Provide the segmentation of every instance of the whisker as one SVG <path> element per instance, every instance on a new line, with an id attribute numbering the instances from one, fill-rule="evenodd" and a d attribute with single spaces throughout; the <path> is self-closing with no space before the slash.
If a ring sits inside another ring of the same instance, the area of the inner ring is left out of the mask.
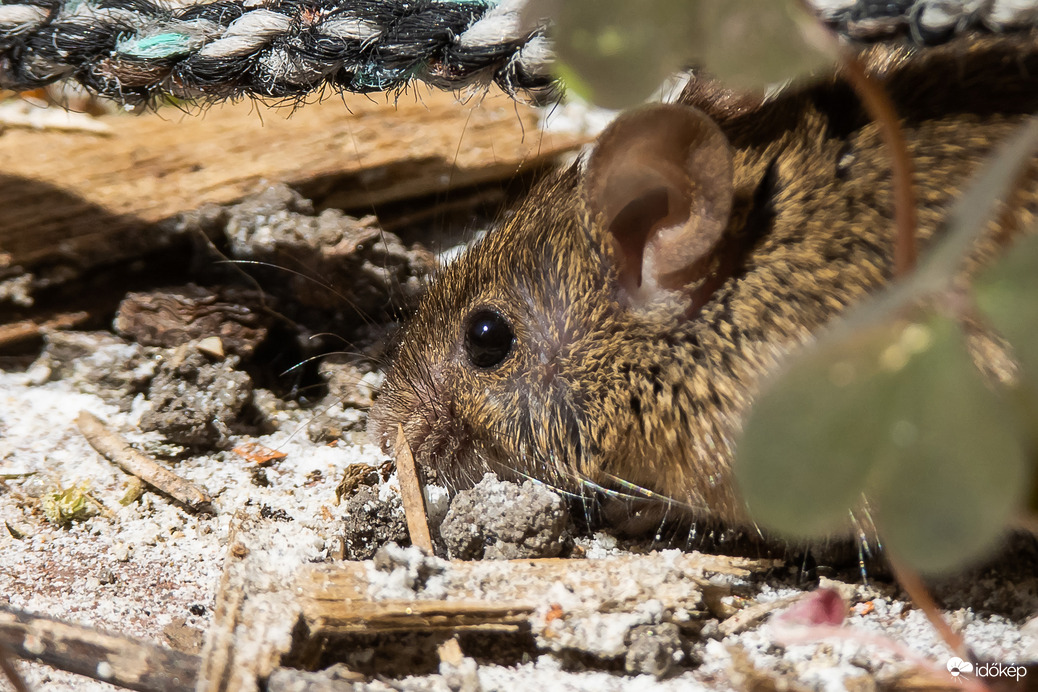
<path id="1" fill-rule="evenodd" d="M 312 415 L 308 419 L 297 426 L 295 430 L 288 435 L 282 443 L 284 444 L 291 440 L 310 425 L 321 416 L 325 414 L 334 407 L 342 404 L 343 400 L 341 397 L 336 397 L 335 400 Z"/>
<path id="2" fill-rule="evenodd" d="M 628 494 L 618 490 L 607 488 L 578 473 L 574 472 L 570 474 L 581 486 L 591 489 L 597 493 L 611 498 L 623 500 L 630 502 L 645 501 L 646 498 Z"/>
<path id="3" fill-rule="evenodd" d="M 313 361 L 324 358 L 327 356 L 333 354 L 318 354 L 305 359 L 293 365 L 281 372 L 278 376 L 283 377 Z"/>
<path id="4" fill-rule="evenodd" d="M 320 287 L 328 290 L 338 297 L 348 302 L 348 300 L 327 283 L 319 280 L 314 277 L 288 267 L 269 262 L 258 260 L 225 259 L 223 260 L 217 260 L 214 264 L 224 264 L 247 265 L 261 266 L 279 270 L 296 276 L 311 282 Z"/>
<path id="5" fill-rule="evenodd" d="M 704 511 L 709 508 L 703 507 L 697 507 L 688 502 L 655 492 L 614 475 L 606 472 L 600 472 L 604 477 L 630 491 L 636 493 L 633 497 L 640 499 L 659 501 L 670 507 L 679 507 L 695 511 L 695 510 Z"/>
<path id="6" fill-rule="evenodd" d="M 247 260 L 225 259 L 214 262 L 216 264 L 248 265 L 265 267 L 281 271 L 308 281 L 332 294 L 355 311 L 364 323 L 370 326 L 375 324 L 366 311 L 361 309 L 359 305 L 329 284 L 303 272 L 273 263 L 259 260 Z"/>
<path id="7" fill-rule="evenodd" d="M 329 337 L 336 338 L 343 342 L 344 344 L 351 345 L 349 341 L 339 334 L 332 332 L 320 332 L 311 335 L 307 338 L 310 340 L 316 339 L 322 337 Z"/>
<path id="8" fill-rule="evenodd" d="M 561 495 L 573 500 L 578 500 L 582 501 L 586 499 L 585 495 L 569 491 L 515 469 L 508 469 L 510 472 L 520 476 L 525 479 L 533 482 L 538 485 L 544 486 Z M 505 464 L 500 464 L 500 466 L 507 468 Z"/>

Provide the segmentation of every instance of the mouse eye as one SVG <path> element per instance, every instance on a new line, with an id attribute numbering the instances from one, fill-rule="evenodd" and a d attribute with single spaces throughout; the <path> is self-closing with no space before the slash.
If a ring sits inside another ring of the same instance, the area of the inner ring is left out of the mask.
<path id="1" fill-rule="evenodd" d="M 465 332 L 465 351 L 470 362 L 480 368 L 492 368 L 502 363 L 511 352 L 515 338 L 511 324 L 503 315 L 494 310 L 484 308 L 476 311 L 470 315 Z"/>

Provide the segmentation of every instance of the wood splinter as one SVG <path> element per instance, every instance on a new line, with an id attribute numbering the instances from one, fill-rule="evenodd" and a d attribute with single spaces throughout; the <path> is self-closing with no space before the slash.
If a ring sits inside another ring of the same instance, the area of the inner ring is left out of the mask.
<path id="1" fill-rule="evenodd" d="M 404 434 L 402 426 L 398 426 L 398 433 L 395 450 L 397 470 L 405 516 L 412 544 L 426 551 L 430 555 L 434 554 L 432 540 L 429 528 L 422 487 L 413 456 Z"/>
<path id="2" fill-rule="evenodd" d="M 126 472 L 139 478 L 149 485 L 176 500 L 192 511 L 214 513 L 210 496 L 201 488 L 166 468 L 144 454 L 132 448 L 124 438 L 109 430 L 99 418 L 86 411 L 81 411 L 76 420 L 77 427 L 90 444 L 96 451 Z"/>

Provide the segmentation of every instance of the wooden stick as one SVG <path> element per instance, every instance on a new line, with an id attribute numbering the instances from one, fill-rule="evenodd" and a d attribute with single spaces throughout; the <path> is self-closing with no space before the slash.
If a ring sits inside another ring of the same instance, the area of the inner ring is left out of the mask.
<path id="1" fill-rule="evenodd" d="M 53 667 L 140 692 L 193 692 L 200 664 L 200 657 L 149 644 L 129 637 L 109 635 L 88 627 L 69 624 L 56 619 L 31 614 L 0 606 L 0 643 L 18 657 L 43 663 Z"/>
<path id="2" fill-rule="evenodd" d="M 203 647 L 200 682 L 197 686 L 199 692 L 219 692 L 226 688 L 234 662 L 235 633 L 240 622 L 242 605 L 245 599 L 240 583 L 232 581 L 234 566 L 241 558 L 235 556 L 238 546 L 242 545 L 239 540 L 247 517 L 247 511 L 240 507 L 231 518 L 228 528 L 227 551 L 216 595 L 212 621 Z"/>
<path id="3" fill-rule="evenodd" d="M 308 624 L 321 635 L 364 634 L 395 632 L 474 631 L 513 632 L 529 622 L 537 607 L 534 602 L 508 602 L 432 600 L 428 601 L 399 599 L 381 601 L 353 602 L 339 606 L 328 602 L 325 609 Z"/>
<path id="4" fill-rule="evenodd" d="M 89 313 L 79 311 L 75 312 L 60 314 L 48 320 L 41 322 L 30 320 L 24 320 L 3 325 L 0 325 L 0 347 L 6 346 L 42 336 L 42 332 L 47 329 L 64 329 L 75 326 L 89 318 Z"/>
<path id="5" fill-rule="evenodd" d="M 95 415 L 82 410 L 76 420 L 78 428 L 94 449 L 126 472 L 138 477 L 151 486 L 178 501 L 193 511 L 214 513 L 210 497 L 203 489 L 169 470 L 142 453 L 132 448 L 124 438 L 109 430 L 105 426 Z"/>
<path id="6" fill-rule="evenodd" d="M 412 453 L 405 437 L 402 426 L 398 425 L 398 435 L 396 445 L 396 465 L 405 515 L 412 544 L 426 551 L 431 555 L 434 551 L 430 532 L 421 483 Z"/>
<path id="7" fill-rule="evenodd" d="M 11 660 L 11 655 L 6 646 L 0 644 L 0 669 L 16 691 L 14 692 L 29 692 L 29 689 Z"/>

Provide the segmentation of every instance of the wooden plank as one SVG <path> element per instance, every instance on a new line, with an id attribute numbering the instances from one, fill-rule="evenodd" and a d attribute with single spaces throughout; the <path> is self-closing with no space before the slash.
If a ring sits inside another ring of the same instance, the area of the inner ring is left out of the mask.
<path id="1" fill-rule="evenodd" d="M 288 182 L 322 205 L 364 210 L 378 204 L 506 178 L 548 163 L 559 153 L 580 145 L 579 137 L 544 134 L 538 130 L 537 113 L 498 93 L 463 105 L 450 94 L 426 91 L 402 96 L 397 105 L 352 96 L 346 104 L 335 98 L 293 109 L 272 109 L 250 102 L 216 105 L 200 113 L 186 114 L 172 108 L 138 116 L 118 114 L 101 117 L 112 133 L 9 129 L 0 134 L 0 265 L 25 267 L 65 260 L 81 264 L 83 258 L 129 256 L 154 247 L 136 230 L 209 203 L 226 204 L 260 190 L 266 181 Z"/>
<path id="2" fill-rule="evenodd" d="M 443 599 L 369 599 L 368 563 L 344 563 L 303 568 L 296 579 L 295 593 L 299 594 L 302 613 L 312 635 L 329 636 L 368 632 L 485 629 L 506 631 L 528 622 L 542 605 L 543 598 L 553 583 L 562 582 L 573 594 L 628 594 L 611 600 L 610 612 L 622 612 L 637 606 L 643 594 L 630 591 L 629 582 L 641 572 L 671 571 L 670 588 L 656 590 L 653 594 L 666 607 L 684 607 L 700 601 L 699 590 L 713 573 L 742 577 L 776 568 L 780 561 L 708 555 L 693 552 L 670 556 L 619 556 L 606 560 L 570 559 L 557 558 L 529 560 L 458 562 L 444 563 L 448 597 Z M 478 584 L 479 592 L 470 589 Z"/>
<path id="3" fill-rule="evenodd" d="M 324 635 L 335 635 L 363 633 L 457 631 L 477 630 L 492 631 L 511 631 L 528 622 L 536 607 L 530 602 L 447 601 L 387 600 L 383 601 L 326 602 L 318 609 L 307 609 L 315 603 L 305 600 L 303 611 L 312 632 Z"/>

